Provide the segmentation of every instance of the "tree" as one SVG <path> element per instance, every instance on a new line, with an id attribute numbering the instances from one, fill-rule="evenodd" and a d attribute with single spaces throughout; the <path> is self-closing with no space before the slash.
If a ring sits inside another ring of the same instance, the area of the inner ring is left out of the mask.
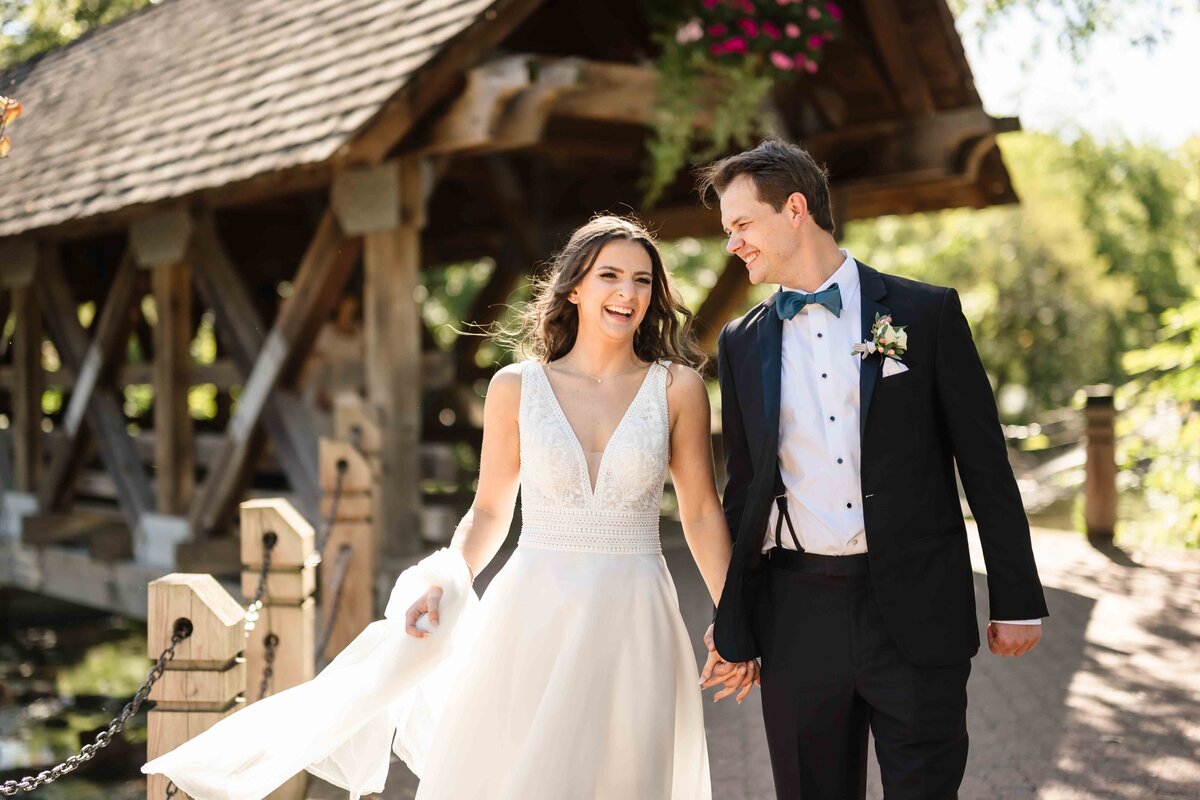
<path id="1" fill-rule="evenodd" d="M 1121 34 L 1132 43 L 1146 47 L 1153 47 L 1169 38 L 1172 18 L 1190 7 L 1188 0 L 1141 0 L 1135 3 L 1128 0 L 950 0 L 950 5 L 956 16 L 980 35 L 985 35 L 1006 19 L 1019 12 L 1031 14 L 1054 35 L 1058 43 L 1079 59 L 1096 34 Z"/>
<path id="2" fill-rule="evenodd" d="M 4 69 L 74 40 L 92 30 L 158 1 L 154 0 L 0 0 L 0 69 Z"/>

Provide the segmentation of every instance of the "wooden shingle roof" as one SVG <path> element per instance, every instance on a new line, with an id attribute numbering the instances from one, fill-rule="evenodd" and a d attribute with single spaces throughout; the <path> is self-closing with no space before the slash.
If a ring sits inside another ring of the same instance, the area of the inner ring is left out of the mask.
<path id="1" fill-rule="evenodd" d="M 25 106 L 25 114 L 12 129 L 13 153 L 0 167 L 0 238 L 159 201 L 328 160 L 455 37 L 476 24 L 487 24 L 504 0 L 167 0 L 14 69 L 0 79 Z"/>

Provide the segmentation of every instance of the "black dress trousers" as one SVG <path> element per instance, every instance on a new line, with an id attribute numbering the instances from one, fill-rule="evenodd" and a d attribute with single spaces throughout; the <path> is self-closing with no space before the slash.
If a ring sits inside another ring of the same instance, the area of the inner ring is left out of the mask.
<path id="1" fill-rule="evenodd" d="M 874 734 L 885 796 L 890 800 L 949 800 L 956 798 L 967 760 L 966 689 L 971 661 L 942 667 L 914 667 L 905 660 L 885 629 L 867 573 L 867 556 L 824 557 L 776 550 L 783 557 L 771 558 L 767 591 L 761 592 L 756 624 L 763 650 L 761 679 L 762 705 L 778 800 L 851 800 L 865 797 L 868 729 Z"/>

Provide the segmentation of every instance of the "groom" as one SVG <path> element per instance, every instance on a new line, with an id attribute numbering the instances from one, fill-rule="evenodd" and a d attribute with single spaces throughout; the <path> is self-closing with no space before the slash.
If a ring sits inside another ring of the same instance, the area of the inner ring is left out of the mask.
<path id="1" fill-rule="evenodd" d="M 780 284 L 781 290 L 721 331 L 718 355 L 727 482 L 723 502 L 735 549 L 715 622 L 715 650 L 729 663 L 761 658 L 762 705 L 777 796 L 782 800 L 842 800 L 865 797 L 868 728 L 874 735 L 885 795 L 891 800 L 956 798 L 969 748 L 965 717 L 970 660 L 979 647 L 968 542 L 955 479 L 956 465 L 978 527 L 988 574 L 988 646 L 996 655 L 1021 656 L 1037 646 L 1046 609 L 1022 504 L 1008 461 L 993 395 L 955 291 L 887 275 L 860 263 L 836 245 L 826 172 L 799 146 L 771 140 L 700 170 L 701 195 L 717 194 L 729 252 L 743 259 L 751 284 Z"/>

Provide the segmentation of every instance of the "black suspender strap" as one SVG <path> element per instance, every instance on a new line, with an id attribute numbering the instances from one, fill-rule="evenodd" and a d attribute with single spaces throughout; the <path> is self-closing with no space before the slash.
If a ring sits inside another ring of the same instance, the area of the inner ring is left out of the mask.
<path id="1" fill-rule="evenodd" d="M 781 539 L 782 529 L 785 520 L 796 551 L 801 553 L 806 552 L 799 542 L 788 510 L 786 498 L 786 490 L 777 464 L 775 487 L 776 494 L 774 498 L 777 506 L 778 512 L 775 534 L 775 540 L 776 546 L 782 547 Z"/>

